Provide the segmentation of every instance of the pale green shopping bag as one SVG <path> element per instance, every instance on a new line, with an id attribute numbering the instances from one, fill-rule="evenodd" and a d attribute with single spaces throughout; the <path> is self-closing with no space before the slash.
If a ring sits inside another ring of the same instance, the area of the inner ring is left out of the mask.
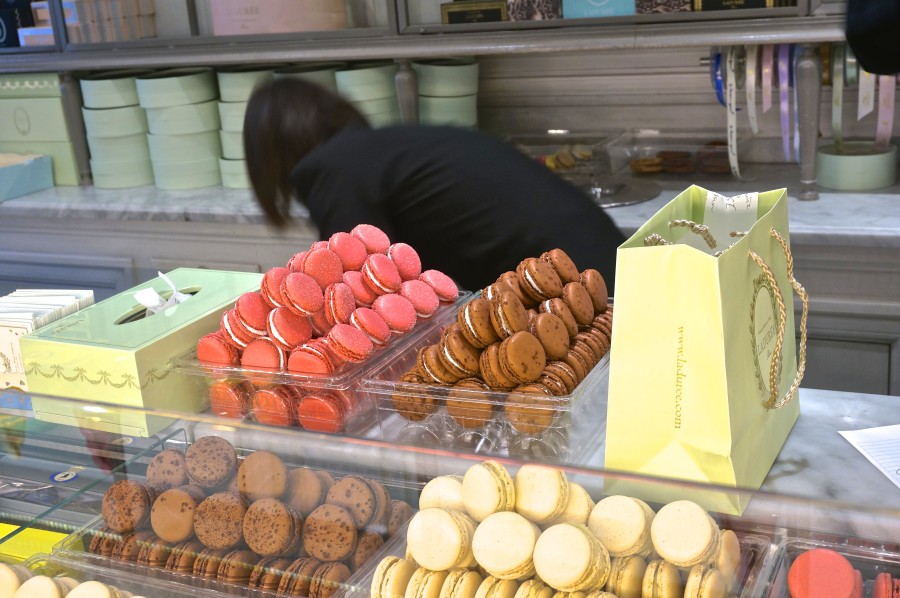
<path id="1" fill-rule="evenodd" d="M 715 484 L 731 488 L 759 489 L 799 414 L 798 388 L 805 365 L 807 295 L 793 276 L 788 231 L 786 189 L 726 197 L 693 185 L 668 203 L 617 250 L 615 313 L 611 354 L 605 462 L 606 469 Z M 689 498 L 717 512 L 740 514 L 749 500 L 748 493 L 675 490 L 652 491 L 642 484 L 640 497 L 657 503 Z M 792 290 L 797 292 L 803 304 L 798 368 Z M 608 491 L 627 494 L 626 482 L 611 482 Z"/>

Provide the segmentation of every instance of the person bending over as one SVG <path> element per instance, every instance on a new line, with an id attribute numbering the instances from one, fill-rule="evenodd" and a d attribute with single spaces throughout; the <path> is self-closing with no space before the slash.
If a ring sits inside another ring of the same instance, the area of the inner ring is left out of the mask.
<path id="1" fill-rule="evenodd" d="M 406 242 L 417 250 L 425 267 L 443 271 L 464 288 L 476 290 L 493 282 L 503 271 L 513 270 L 520 261 L 557 247 L 563 249 L 580 269 L 595 268 L 601 272 L 612 294 L 616 249 L 625 239 L 606 213 L 583 192 L 508 143 L 484 133 L 458 127 L 410 125 L 371 129 L 363 115 L 338 95 L 303 79 L 283 78 L 257 87 L 249 99 L 244 124 L 244 143 L 248 173 L 255 196 L 270 223 L 280 227 L 290 221 L 291 203 L 295 196 L 307 209 L 323 240 L 364 222 L 383 229 L 394 242 Z"/>

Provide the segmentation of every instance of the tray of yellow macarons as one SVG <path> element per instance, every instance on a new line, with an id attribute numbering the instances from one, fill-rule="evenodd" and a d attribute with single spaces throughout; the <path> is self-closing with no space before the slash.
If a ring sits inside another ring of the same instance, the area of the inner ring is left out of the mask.
<path id="1" fill-rule="evenodd" d="M 525 464 L 514 471 L 498 461 L 489 460 L 472 465 L 462 474 L 434 477 L 422 490 L 418 512 L 411 519 L 405 532 L 392 539 L 386 556 L 372 563 L 353 592 L 379 598 L 410 596 L 444 598 L 551 598 L 569 596 L 588 598 L 719 598 L 726 596 L 752 597 L 766 584 L 778 546 L 767 536 L 721 529 L 712 515 L 692 501 L 680 500 L 654 508 L 637 498 L 622 495 L 592 496 L 583 486 L 569 479 L 564 471 L 547 465 Z"/>

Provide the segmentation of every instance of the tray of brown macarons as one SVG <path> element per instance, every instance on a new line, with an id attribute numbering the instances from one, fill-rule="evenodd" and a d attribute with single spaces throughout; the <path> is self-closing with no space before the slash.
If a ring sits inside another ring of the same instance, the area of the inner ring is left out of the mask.
<path id="1" fill-rule="evenodd" d="M 584 187 L 592 187 L 597 170 L 604 169 L 606 156 L 603 147 L 609 140 L 621 132 L 592 132 L 582 133 L 562 131 L 554 134 L 538 133 L 517 135 L 508 140 L 524 153 L 577 186 Z"/>
<path id="2" fill-rule="evenodd" d="M 362 381 L 359 392 L 377 405 L 383 439 L 399 443 L 437 446 L 499 456 L 533 457 L 543 460 L 577 462 L 595 452 L 601 439 L 596 431 L 604 426 L 608 376 L 608 361 L 613 315 L 605 281 L 596 269 L 579 270 L 564 250 L 556 249 L 522 261 L 515 271 L 504 272 L 497 280 L 459 307 L 455 321 L 431 331 Z"/>
<path id="3" fill-rule="evenodd" d="M 342 593 L 354 584 L 358 573 L 369 560 L 380 556 L 385 542 L 398 533 L 414 513 L 412 506 L 394 496 L 408 496 L 409 488 L 372 477 L 293 464 L 287 457 L 268 451 L 238 451 L 223 437 L 211 435 L 198 438 L 184 450 L 172 446 L 157 453 L 147 465 L 146 476 L 117 480 L 104 494 L 100 515 L 53 548 L 56 555 L 90 565 L 98 570 L 159 581 L 165 587 L 175 586 L 181 593 L 152 593 L 148 595 L 249 596 L 253 597 L 298 596 L 325 598 Z"/>
<path id="4" fill-rule="evenodd" d="M 633 175 L 672 175 L 676 177 L 698 174 L 709 175 L 730 175 L 731 171 L 728 155 L 727 143 L 721 139 L 722 135 L 720 131 L 664 131 L 643 129 L 628 132 L 608 144 L 606 149 L 610 157 L 611 169 L 614 173 L 627 170 Z"/>

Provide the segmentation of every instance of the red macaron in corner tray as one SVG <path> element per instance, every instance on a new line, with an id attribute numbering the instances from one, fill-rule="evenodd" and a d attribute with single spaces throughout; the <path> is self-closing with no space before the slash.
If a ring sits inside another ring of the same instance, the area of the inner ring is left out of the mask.
<path id="1" fill-rule="evenodd" d="M 794 560 L 788 572 L 788 588 L 792 598 L 863 598 L 863 586 L 861 573 L 855 569 L 848 559 L 837 551 L 827 548 L 814 548 L 799 554 Z"/>
<path id="2" fill-rule="evenodd" d="M 250 415 L 258 421 L 272 425 L 295 425 L 322 431 L 342 431 L 353 407 L 342 393 L 310 393 L 301 398 L 290 391 L 292 382 L 271 373 L 314 377 L 326 379 L 341 375 L 346 365 L 363 363 L 438 311 L 440 306 L 457 301 L 459 289 L 450 277 L 436 270 L 425 270 L 415 249 L 404 242 L 393 243 L 383 230 L 364 223 L 347 232 L 340 232 L 293 255 L 287 264 L 265 271 L 258 291 L 246 292 L 222 315 L 219 330 L 205 336 L 197 342 L 197 360 L 204 363 L 236 370 L 210 385 L 214 412 L 225 417 L 239 418 Z M 310 380 L 307 386 L 318 386 Z"/>

